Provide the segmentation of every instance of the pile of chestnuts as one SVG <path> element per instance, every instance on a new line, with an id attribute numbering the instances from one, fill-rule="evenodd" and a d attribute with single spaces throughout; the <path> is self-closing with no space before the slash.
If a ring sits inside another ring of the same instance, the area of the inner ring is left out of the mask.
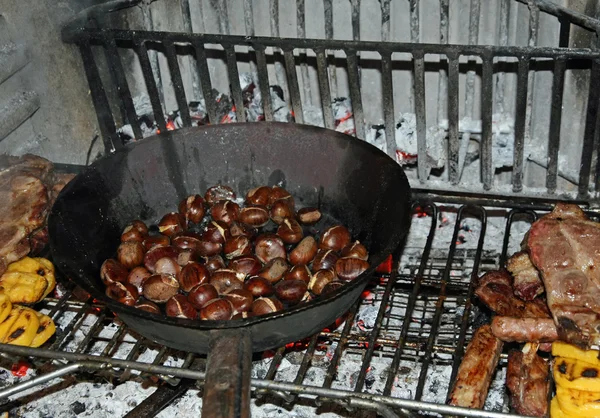
<path id="1" fill-rule="evenodd" d="M 178 211 L 164 215 L 157 226 L 150 228 L 141 220 L 134 220 L 123 230 L 115 258 L 108 259 L 102 264 L 100 275 L 108 296 L 122 303 L 153 313 L 182 318 L 208 320 L 239 319 L 276 312 L 336 290 L 368 269 L 368 252 L 364 245 L 353 239 L 345 226 L 337 224 L 319 232 L 314 225 L 323 217 L 317 208 L 303 208 L 296 211 L 293 196 L 283 188 L 263 186 L 248 191 L 242 206 L 236 203 L 236 194 L 228 186 L 218 185 L 208 189 L 204 196 L 192 195 L 179 202 Z"/>

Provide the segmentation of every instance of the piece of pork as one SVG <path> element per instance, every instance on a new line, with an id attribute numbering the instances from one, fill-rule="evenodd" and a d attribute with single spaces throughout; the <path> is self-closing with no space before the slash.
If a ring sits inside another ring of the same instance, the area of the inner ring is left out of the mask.
<path id="1" fill-rule="evenodd" d="M 518 414 L 527 416 L 542 417 L 547 416 L 548 410 L 548 393 L 550 388 L 549 371 L 549 366 L 548 362 L 537 354 L 537 343 L 529 343 L 524 346 L 522 351 L 512 350 L 508 356 L 508 362 L 506 384 L 511 395 L 511 404 L 513 408 Z"/>
<path id="2" fill-rule="evenodd" d="M 506 263 L 506 268 L 512 275 L 514 279 L 513 285 L 515 294 L 521 299 L 525 301 L 529 301 L 533 300 L 544 292 L 544 286 L 538 271 L 532 263 L 527 252 L 523 251 L 520 251 L 509 258 Z"/>

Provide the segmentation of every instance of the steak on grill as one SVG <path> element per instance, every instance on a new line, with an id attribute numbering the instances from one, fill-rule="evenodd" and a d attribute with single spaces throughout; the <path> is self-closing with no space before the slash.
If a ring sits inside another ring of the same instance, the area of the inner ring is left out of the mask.
<path id="1" fill-rule="evenodd" d="M 559 339 L 584 347 L 600 343 L 600 264 L 600 224 L 590 220 L 577 205 L 558 203 L 550 214 L 544 216 L 534 223 L 529 232 L 527 243 L 531 261 L 540 272 L 546 289 L 547 302 L 557 327 Z"/>
<path id="2" fill-rule="evenodd" d="M 522 415 L 538 417 L 543 417 L 547 415 L 548 409 L 548 393 L 550 388 L 549 373 L 549 363 L 537 354 L 537 344 L 531 343 L 524 346 L 523 351 L 512 350 L 509 354 L 506 382 L 508 388 L 511 394 L 511 402 L 512 406 L 517 413 Z"/>

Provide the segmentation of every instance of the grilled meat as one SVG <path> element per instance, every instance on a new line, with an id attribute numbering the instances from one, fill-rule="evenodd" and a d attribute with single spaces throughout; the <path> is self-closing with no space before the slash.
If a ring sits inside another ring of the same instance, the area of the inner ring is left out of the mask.
<path id="1" fill-rule="evenodd" d="M 556 326 L 551 318 L 519 318 L 503 316 L 497 316 L 492 319 L 491 327 L 492 332 L 496 337 L 506 342 L 552 342 L 558 339 L 558 335 Z"/>
<path id="2" fill-rule="evenodd" d="M 558 335 L 561 340 L 584 347 L 600 343 L 600 266 L 595 263 L 600 261 L 600 224 L 589 220 L 577 205 L 558 203 L 551 213 L 541 218 L 532 225 L 528 235 L 527 244 L 532 263 L 540 272 L 546 289 L 548 305 L 557 326 Z"/>
<path id="3" fill-rule="evenodd" d="M 482 325 L 475 333 L 467 348 L 459 368 L 456 380 L 448 402 L 451 405 L 473 408 L 482 408 L 486 398 L 493 373 L 496 367 L 504 344 L 492 334 L 490 325 Z"/>
<path id="4" fill-rule="evenodd" d="M 530 301 L 532 300 L 544 292 L 544 288 L 543 283 L 536 268 L 531 262 L 529 256 L 526 252 L 521 251 L 509 258 L 506 264 L 506 268 L 514 277 L 514 292 L 521 300 Z"/>
<path id="5" fill-rule="evenodd" d="M 525 344 L 523 351 L 512 350 L 509 354 L 506 384 L 511 394 L 511 404 L 514 410 L 519 414 L 528 416 L 541 417 L 547 416 L 548 410 L 548 393 L 550 388 L 549 373 L 549 363 L 537 354 L 537 344 Z"/>

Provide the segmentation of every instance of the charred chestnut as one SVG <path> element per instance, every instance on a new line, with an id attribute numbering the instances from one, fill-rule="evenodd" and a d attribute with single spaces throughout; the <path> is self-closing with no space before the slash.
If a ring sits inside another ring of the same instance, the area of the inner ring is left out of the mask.
<path id="1" fill-rule="evenodd" d="M 239 216 L 239 221 L 243 223 L 252 227 L 257 228 L 261 227 L 267 224 L 269 220 L 269 214 L 265 208 L 260 206 L 254 206 L 250 207 L 246 207 L 241 210 Z"/>
<path id="2" fill-rule="evenodd" d="M 355 279 L 361 274 L 369 268 L 369 262 L 356 258 L 345 257 L 340 259 L 336 262 L 335 269 L 336 273 L 340 280 L 346 281 L 350 281 Z"/>
<path id="3" fill-rule="evenodd" d="M 225 294 L 233 290 L 243 288 L 243 282 L 245 275 L 236 272 L 236 271 L 228 269 L 221 269 L 216 271 L 211 275 L 210 282 L 217 290 L 219 294 Z"/>
<path id="4" fill-rule="evenodd" d="M 311 236 L 307 236 L 301 240 L 298 244 L 289 254 L 289 259 L 290 263 L 294 265 L 303 264 L 310 264 L 316 255 L 318 250 L 316 240 Z"/>
<path id="5" fill-rule="evenodd" d="M 102 265 L 100 271 L 100 276 L 101 280 L 105 286 L 107 286 L 115 282 L 125 282 L 128 276 L 128 272 L 126 268 L 116 260 L 112 259 L 106 259 Z"/>
<path id="6" fill-rule="evenodd" d="M 262 297 L 257 299 L 253 302 L 252 309 L 253 313 L 258 316 L 280 311 L 283 309 L 283 305 L 278 299 L 274 298 L 268 298 Z"/>
<path id="7" fill-rule="evenodd" d="M 230 187 L 223 185 L 218 185 L 211 187 L 207 190 L 205 194 L 204 199 L 207 204 L 211 206 L 216 203 L 220 200 L 228 200 L 233 201 L 236 199 L 236 195 L 234 191 Z"/>
<path id="8" fill-rule="evenodd" d="M 292 267 L 284 276 L 284 280 L 301 280 L 307 283 L 311 280 L 312 274 L 310 270 L 307 265 L 299 264 Z"/>
<path id="9" fill-rule="evenodd" d="M 128 241 L 120 244 L 117 250 L 117 259 L 125 268 L 130 269 L 139 265 L 143 263 L 144 257 L 144 248 L 140 241 Z"/>
<path id="10" fill-rule="evenodd" d="M 191 195 L 180 202 L 178 206 L 179 213 L 186 221 L 192 223 L 197 224 L 201 222 L 205 214 L 204 199 L 199 195 Z"/>
<path id="11" fill-rule="evenodd" d="M 262 277 L 268 280 L 269 282 L 274 283 L 279 282 L 288 269 L 288 265 L 285 259 L 277 257 L 271 260 L 258 272 L 258 276 Z"/>
<path id="12" fill-rule="evenodd" d="M 158 303 L 164 303 L 179 292 L 179 284 L 175 277 L 167 274 L 155 274 L 146 279 L 143 285 L 143 296 L 153 302 Z"/>
<path id="13" fill-rule="evenodd" d="M 253 276 L 257 274 L 263 266 L 261 262 L 253 255 L 246 255 L 232 259 L 229 264 L 229 268 L 239 273 L 245 274 L 247 276 Z"/>
<path id="14" fill-rule="evenodd" d="M 134 307 L 141 310 L 152 313 L 159 314 L 161 313 L 160 308 L 154 303 L 150 301 L 144 300 L 146 301 L 141 301 L 137 303 Z"/>
<path id="15" fill-rule="evenodd" d="M 336 280 L 334 280 L 323 287 L 321 294 L 324 295 L 330 294 L 335 292 L 339 290 L 340 288 L 344 286 L 344 283 L 340 281 Z"/>
<path id="16" fill-rule="evenodd" d="M 185 229 L 185 220 L 179 213 L 175 212 L 171 212 L 163 216 L 158 224 L 158 228 L 161 234 L 165 235 L 169 237 L 184 231 Z"/>
<path id="17" fill-rule="evenodd" d="M 169 246 L 170 244 L 170 238 L 164 235 L 158 235 L 156 236 L 149 236 L 144 239 L 143 244 L 145 248 L 146 252 L 156 247 L 162 247 Z"/>
<path id="18" fill-rule="evenodd" d="M 267 206 L 270 204 L 270 200 L 271 188 L 267 186 L 262 186 L 250 190 L 246 195 L 245 202 L 249 205 L 254 205 Z"/>
<path id="19" fill-rule="evenodd" d="M 233 308 L 234 314 L 251 310 L 254 299 L 253 295 L 250 291 L 243 289 L 237 289 L 233 290 L 224 297 L 231 302 Z"/>
<path id="20" fill-rule="evenodd" d="M 335 251 L 339 251 L 343 248 L 350 244 L 351 240 L 350 233 L 347 228 L 341 225 L 336 225 L 331 227 L 324 231 L 320 239 L 319 246 L 320 249 L 329 249 Z"/>
<path id="21" fill-rule="evenodd" d="M 203 265 L 199 263 L 195 262 L 190 262 L 183 267 L 177 276 L 177 279 L 180 285 L 180 288 L 185 292 L 189 292 L 191 289 L 200 284 L 207 283 L 210 278 L 210 274 L 207 268 Z"/>
<path id="22" fill-rule="evenodd" d="M 230 224 L 238 219 L 240 212 L 240 208 L 238 204 L 229 200 L 220 200 L 212 206 L 211 211 L 211 215 L 214 221 L 220 221 L 224 223 L 229 226 Z"/>
<path id="23" fill-rule="evenodd" d="M 265 233 L 258 236 L 255 241 L 254 253 L 261 262 L 266 263 L 275 258 L 286 258 L 286 252 L 283 240 L 277 235 L 269 233 Z"/>
<path id="24" fill-rule="evenodd" d="M 313 225 L 317 223 L 321 219 L 322 215 L 320 211 L 316 208 L 311 207 L 307 207 L 298 210 L 297 217 L 299 222 L 304 225 Z"/>
<path id="25" fill-rule="evenodd" d="M 203 234 L 202 235 L 202 240 L 223 244 L 230 237 L 229 232 L 228 225 L 222 221 L 215 221 L 213 220 L 207 225 Z"/>
<path id="26" fill-rule="evenodd" d="M 337 277 L 333 269 L 324 269 L 322 270 L 318 270 L 312 277 L 308 284 L 308 288 L 316 295 L 320 295 L 324 287 L 329 283 L 333 281 Z"/>
<path id="27" fill-rule="evenodd" d="M 322 269 L 333 269 L 339 257 L 334 251 L 330 250 L 318 250 L 313 260 L 312 265 L 312 271 L 315 272 Z"/>
<path id="28" fill-rule="evenodd" d="M 269 213 L 272 220 L 278 225 L 282 223 L 284 219 L 288 218 L 292 218 L 294 215 L 294 210 L 290 205 L 288 199 L 282 199 L 275 201 L 272 205 Z"/>
<path id="29" fill-rule="evenodd" d="M 107 296 L 119 302 L 129 306 L 134 306 L 139 296 L 137 289 L 133 286 L 129 284 L 125 284 L 118 282 L 114 282 L 106 288 L 105 292 Z"/>
<path id="30" fill-rule="evenodd" d="M 185 295 L 179 294 L 170 298 L 167 302 L 165 306 L 165 312 L 167 316 L 175 317 L 180 318 L 195 319 L 197 316 L 197 311 L 187 299 Z"/>
<path id="31" fill-rule="evenodd" d="M 274 292 L 274 288 L 270 281 L 259 276 L 255 276 L 248 279 L 244 284 L 244 289 L 250 291 L 254 297 L 262 297 L 271 296 Z"/>
<path id="32" fill-rule="evenodd" d="M 233 312 L 233 307 L 230 301 L 226 299 L 215 299 L 206 303 L 200 311 L 200 319 L 205 320 L 228 320 L 232 318 Z"/>
<path id="33" fill-rule="evenodd" d="M 223 251 L 226 258 L 229 259 L 242 256 L 251 254 L 252 246 L 249 238 L 246 236 L 240 235 L 242 236 L 232 237 L 226 241 L 223 247 Z"/>
<path id="34" fill-rule="evenodd" d="M 286 200 L 292 209 L 293 211 L 295 207 L 294 200 L 290 193 L 285 189 L 281 187 L 277 186 L 272 186 L 270 194 L 270 207 L 278 200 Z"/>
<path id="35" fill-rule="evenodd" d="M 156 261 L 155 266 L 155 274 L 169 274 L 175 276 L 181 271 L 181 266 L 178 264 L 176 259 L 169 257 L 164 257 Z"/>
<path id="36" fill-rule="evenodd" d="M 297 243 L 302 240 L 304 234 L 302 228 L 296 220 L 291 218 L 287 218 L 282 222 L 277 231 L 277 235 L 287 244 L 293 244 Z"/>
<path id="37" fill-rule="evenodd" d="M 144 258 L 144 265 L 151 273 L 155 273 L 155 265 L 158 260 L 167 257 L 171 258 L 176 259 L 178 255 L 178 250 L 171 246 L 167 246 L 163 247 L 155 247 L 145 253 Z"/>
<path id="38" fill-rule="evenodd" d="M 307 283 L 301 280 L 285 280 L 278 283 L 275 287 L 275 293 L 278 298 L 282 301 L 289 304 L 295 304 L 301 301 L 308 289 Z"/>
<path id="39" fill-rule="evenodd" d="M 342 257 L 357 258 L 362 260 L 367 261 L 369 256 L 368 251 L 365 246 L 358 241 L 356 241 L 342 249 L 341 254 Z"/>
<path id="40" fill-rule="evenodd" d="M 198 285 L 191 289 L 187 297 L 188 300 L 195 308 L 200 309 L 207 303 L 210 301 L 218 298 L 218 293 L 216 288 L 212 285 L 208 283 L 205 283 Z"/>
<path id="41" fill-rule="evenodd" d="M 146 279 L 152 275 L 146 268 L 142 266 L 138 266 L 131 270 L 127 278 L 127 283 L 135 287 L 138 291 L 138 293 L 141 293 L 143 288 L 143 284 Z"/>
<path id="42" fill-rule="evenodd" d="M 223 259 L 220 255 L 215 255 L 210 257 L 209 257 L 204 264 L 205 266 L 211 274 L 217 270 L 221 269 L 226 267 L 225 263 Z"/>

